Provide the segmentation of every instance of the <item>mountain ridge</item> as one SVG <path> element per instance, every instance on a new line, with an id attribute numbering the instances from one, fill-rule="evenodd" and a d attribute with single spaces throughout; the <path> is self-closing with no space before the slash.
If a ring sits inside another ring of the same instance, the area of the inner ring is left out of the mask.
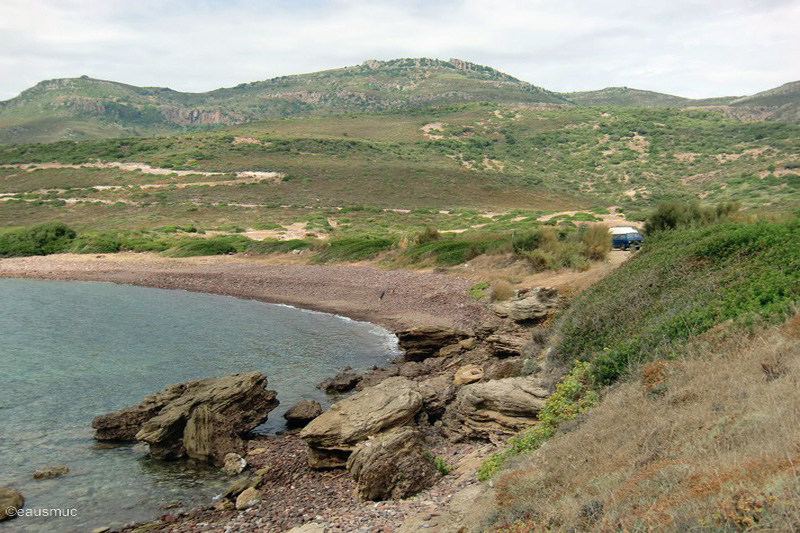
<path id="1" fill-rule="evenodd" d="M 11 99 L 0 103 L 0 143 L 43 142 L 187 131 L 291 116 L 398 110 L 473 101 L 487 101 L 506 104 L 561 106 L 611 106 L 704 108 L 722 112 L 735 120 L 748 121 L 770 120 L 800 122 L 800 82 L 791 82 L 755 95 L 694 100 L 667 94 L 624 87 L 612 87 L 599 90 L 558 93 L 518 79 L 491 67 L 456 59 L 405 58 L 384 61 L 368 60 L 358 65 L 310 73 L 276 77 L 198 93 L 181 92 L 165 87 L 143 87 L 85 76 L 42 81 Z"/>

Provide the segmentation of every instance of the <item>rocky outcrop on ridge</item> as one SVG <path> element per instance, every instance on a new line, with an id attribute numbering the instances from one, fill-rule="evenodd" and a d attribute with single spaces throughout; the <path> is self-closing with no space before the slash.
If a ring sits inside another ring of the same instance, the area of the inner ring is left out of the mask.
<path id="1" fill-rule="evenodd" d="M 525 291 L 517 291 L 517 294 L 510 300 L 494 303 L 489 305 L 489 309 L 500 317 L 504 318 L 508 318 L 517 322 L 523 322 L 543 319 L 551 313 L 560 303 L 560 299 L 556 288 L 538 287 Z"/>
<path id="2" fill-rule="evenodd" d="M 91 424 L 96 431 L 95 438 L 99 440 L 140 440 L 148 443 L 151 456 L 160 459 L 177 459 L 188 457 L 222 466 L 227 453 L 243 453 L 245 447 L 242 435 L 265 421 L 269 412 L 278 405 L 275 391 L 266 390 L 267 380 L 265 375 L 256 372 L 247 374 L 238 374 L 217 378 L 208 378 L 188 383 L 171 385 L 162 391 L 147 397 L 141 404 L 95 418 Z"/>
<path id="3" fill-rule="evenodd" d="M 435 356 L 443 348 L 457 344 L 461 341 L 469 337 L 468 333 L 456 329 L 436 326 L 427 326 L 423 327 L 416 327 L 396 332 L 398 339 L 398 346 L 405 351 L 405 361 L 422 361 L 427 358 Z"/>

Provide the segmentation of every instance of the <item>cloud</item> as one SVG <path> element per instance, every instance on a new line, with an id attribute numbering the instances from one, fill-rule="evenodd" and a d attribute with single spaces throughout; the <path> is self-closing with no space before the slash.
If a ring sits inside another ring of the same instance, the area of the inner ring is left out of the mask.
<path id="1" fill-rule="evenodd" d="M 800 77 L 799 46 L 800 4 L 792 0 L 684 0 L 662 1 L 563 0 L 556 2 L 537 0 L 467 0 L 417 1 L 298 0 L 294 1 L 218 0 L 187 1 L 127 0 L 4 0 L 0 7 L 0 99 L 9 98 L 42 79 L 87 75 L 139 85 L 160 85 L 186 91 L 202 91 L 287 74 L 308 72 L 356 64 L 368 58 L 424 57 L 459 58 L 490 65 L 519 78 L 553 90 L 583 90 L 622 85 L 697 97 L 753 93 Z"/>

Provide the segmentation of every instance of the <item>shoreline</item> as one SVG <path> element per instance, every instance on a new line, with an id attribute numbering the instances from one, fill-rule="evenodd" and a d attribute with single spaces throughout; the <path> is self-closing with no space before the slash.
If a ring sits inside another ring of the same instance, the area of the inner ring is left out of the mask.
<path id="1" fill-rule="evenodd" d="M 302 262 L 288 263 L 280 258 L 220 256 L 173 259 L 151 254 L 120 253 L 97 255 L 64 254 L 0 259 L 0 278 L 61 280 L 66 281 L 97 281 L 156 288 L 208 293 L 292 306 L 297 308 L 334 314 L 383 326 L 393 332 L 415 326 L 432 325 L 471 329 L 485 318 L 485 309 L 469 297 L 467 291 L 473 282 L 468 279 L 439 273 L 402 270 L 383 270 L 358 264 L 334 265 L 309 265 Z"/>

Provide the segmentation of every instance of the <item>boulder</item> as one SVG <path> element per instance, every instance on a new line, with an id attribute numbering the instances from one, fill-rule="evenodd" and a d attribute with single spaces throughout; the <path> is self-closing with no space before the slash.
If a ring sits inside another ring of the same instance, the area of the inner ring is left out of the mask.
<path id="1" fill-rule="evenodd" d="M 525 292 L 520 292 L 513 298 L 509 300 L 491 304 L 488 306 L 490 310 L 500 317 L 505 318 L 509 318 L 517 322 L 525 322 L 543 319 L 559 306 L 560 302 L 556 288 L 537 287 Z"/>
<path id="2" fill-rule="evenodd" d="M 361 380 L 361 377 L 353 372 L 351 367 L 344 367 L 338 371 L 336 375 L 323 381 L 316 386 L 329 394 L 342 393 L 348 392 L 354 389 Z"/>
<path id="3" fill-rule="evenodd" d="M 347 463 L 347 469 L 357 485 L 356 492 L 362 501 L 373 501 L 408 498 L 431 486 L 440 476 L 430 457 L 426 457 L 424 439 L 420 432 L 405 426 L 359 444 L 350 456 Z"/>
<path id="4" fill-rule="evenodd" d="M 245 454 L 245 446 L 241 436 L 265 421 L 269 412 L 278 405 L 275 391 L 266 390 L 267 379 L 265 375 L 255 372 L 215 378 L 208 378 L 188 383 L 169 386 L 163 391 L 147 397 L 142 404 L 95 418 L 92 425 L 96 430 L 95 438 L 99 440 L 124 438 L 130 441 L 132 435 L 135 439 L 148 443 L 151 456 L 160 459 L 176 459 L 188 457 L 222 466 L 227 453 Z M 135 423 L 140 423 L 139 429 L 134 433 Z"/>
<path id="5" fill-rule="evenodd" d="M 247 462 L 241 455 L 234 453 L 227 453 L 224 458 L 224 463 L 222 467 L 223 472 L 229 475 L 238 475 L 246 468 Z"/>
<path id="6" fill-rule="evenodd" d="M 287 426 L 291 428 L 296 428 L 303 427 L 323 412 L 320 404 L 315 401 L 305 400 L 301 400 L 287 411 L 283 416 L 287 422 Z"/>
<path id="7" fill-rule="evenodd" d="M 456 397 L 456 389 L 449 375 L 440 375 L 418 383 L 418 389 L 423 398 L 423 405 L 422 410 L 427 414 L 429 422 L 434 422 L 440 419 L 443 415 L 447 406 Z"/>
<path id="8" fill-rule="evenodd" d="M 16 517 L 16 511 L 22 508 L 24 504 L 24 498 L 20 492 L 12 488 L 0 487 L 0 522 L 12 519 Z"/>
<path id="9" fill-rule="evenodd" d="M 449 345 L 446 346 L 440 349 L 437 355 L 445 358 L 455 356 L 460 354 L 465 349 L 461 343 L 461 342 Z"/>
<path id="10" fill-rule="evenodd" d="M 396 332 L 398 339 L 398 346 L 405 351 L 405 359 L 408 361 L 421 361 L 437 354 L 441 348 L 454 344 L 469 337 L 465 332 L 452 328 L 448 328 L 436 326 L 425 326 L 412 328 Z"/>
<path id="11" fill-rule="evenodd" d="M 43 479 L 48 478 L 59 477 L 67 474 L 70 470 L 68 466 L 55 466 L 42 469 L 38 469 L 34 471 L 33 476 L 34 479 Z"/>
<path id="12" fill-rule="evenodd" d="M 239 494 L 236 499 L 235 506 L 236 510 L 244 510 L 252 507 L 258 504 L 261 500 L 261 494 L 259 490 L 253 487 L 249 487 Z"/>
<path id="13" fill-rule="evenodd" d="M 524 347 L 528 341 L 528 337 L 521 332 L 502 332 L 491 335 L 485 339 L 492 354 L 496 357 L 509 357 L 522 355 Z"/>
<path id="14" fill-rule="evenodd" d="M 502 436 L 514 434 L 525 428 L 536 424 L 539 411 L 544 405 L 548 392 L 537 379 L 529 377 L 516 377 L 465 385 L 458 392 L 455 400 L 448 406 L 444 421 L 446 426 L 454 432 L 468 437 L 492 440 Z"/>
<path id="15" fill-rule="evenodd" d="M 393 377 L 333 404 L 329 409 L 306 426 L 299 434 L 307 443 L 309 463 L 312 468 L 331 468 L 345 466 L 348 457 L 357 444 L 371 436 L 409 422 L 421 410 L 423 399 L 415 383 L 403 377 Z"/>
<path id="16" fill-rule="evenodd" d="M 484 371 L 480 366 L 473 364 L 468 364 L 459 368 L 454 375 L 453 382 L 455 386 L 460 386 L 480 381 L 484 375 Z"/>

